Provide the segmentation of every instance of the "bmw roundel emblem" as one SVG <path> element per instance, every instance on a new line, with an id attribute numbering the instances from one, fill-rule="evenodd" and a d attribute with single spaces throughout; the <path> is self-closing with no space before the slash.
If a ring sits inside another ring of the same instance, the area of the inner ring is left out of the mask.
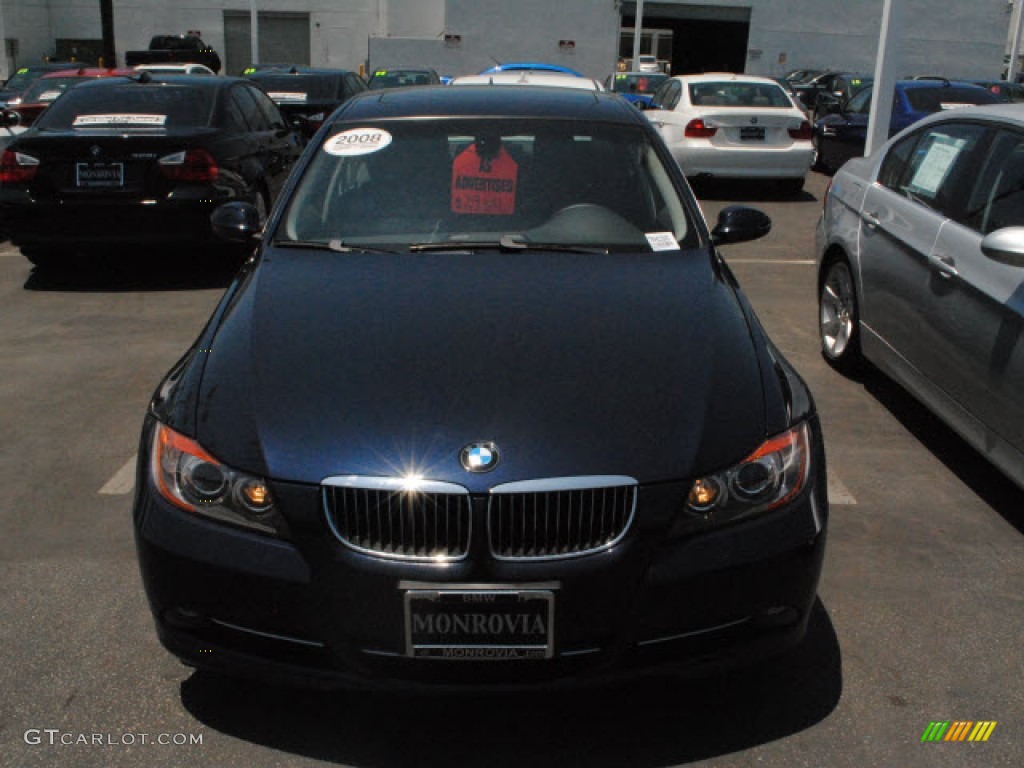
<path id="1" fill-rule="evenodd" d="M 498 447 L 492 442 L 474 442 L 463 447 L 460 453 L 460 462 L 465 470 L 477 473 L 491 471 L 496 467 L 499 461 L 499 454 Z"/>

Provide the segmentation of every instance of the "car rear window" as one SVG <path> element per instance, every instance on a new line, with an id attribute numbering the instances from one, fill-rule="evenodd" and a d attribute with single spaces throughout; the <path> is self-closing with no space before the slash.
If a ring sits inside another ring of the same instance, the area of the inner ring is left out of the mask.
<path id="1" fill-rule="evenodd" d="M 932 113 L 965 106 L 994 103 L 1000 102 L 1000 98 L 980 87 L 946 86 L 908 88 L 905 92 L 908 103 L 914 111 Z"/>
<path id="2" fill-rule="evenodd" d="M 132 82 L 112 83 L 72 88 L 45 112 L 37 124 L 40 130 L 97 129 L 111 128 L 124 129 L 174 129 L 209 126 L 214 99 L 213 89 L 166 84 L 145 86 Z"/>
<path id="3" fill-rule="evenodd" d="M 249 79 L 258 84 L 276 103 L 303 102 L 317 100 L 329 100 L 338 98 L 337 93 L 340 79 L 333 76 L 319 76 L 282 74 L 280 75 L 251 75 Z"/>
<path id="4" fill-rule="evenodd" d="M 403 249 L 412 244 L 496 241 L 507 236 L 528 242 L 588 246 L 634 251 L 648 249 L 651 235 L 667 233 L 681 243 L 694 243 L 696 235 L 668 172 L 641 127 L 564 120 L 540 119 L 475 120 L 450 118 L 341 125 L 316 148 L 290 202 L 274 239 Z"/>
<path id="5" fill-rule="evenodd" d="M 689 88 L 691 103 L 696 106 L 754 107 L 793 108 L 792 102 L 780 86 L 772 83 L 760 83 L 726 81 L 690 83 Z"/>

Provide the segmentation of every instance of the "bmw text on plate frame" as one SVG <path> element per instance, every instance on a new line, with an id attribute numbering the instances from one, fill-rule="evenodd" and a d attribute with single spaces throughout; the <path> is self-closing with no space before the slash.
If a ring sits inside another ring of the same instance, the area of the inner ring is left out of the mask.
<path id="1" fill-rule="evenodd" d="M 353 97 L 331 116 L 297 164 L 264 228 L 248 202 L 230 202 L 213 213 L 213 229 L 254 249 L 200 336 L 158 387 L 144 422 L 134 523 L 143 580 L 161 644 L 187 664 L 234 675 L 327 686 L 545 686 L 668 666 L 698 673 L 788 650 L 804 639 L 824 558 L 828 509 L 822 429 L 807 385 L 769 340 L 718 249 L 767 234 L 769 218 L 751 207 L 727 207 L 712 231 L 661 137 L 640 111 L 615 94 L 544 86 L 470 85 L 393 90 Z"/>

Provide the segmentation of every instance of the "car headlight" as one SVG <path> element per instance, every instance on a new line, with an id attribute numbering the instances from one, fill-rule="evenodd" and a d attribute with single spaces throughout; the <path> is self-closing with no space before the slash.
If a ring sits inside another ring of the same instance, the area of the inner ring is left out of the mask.
<path id="1" fill-rule="evenodd" d="M 158 424 L 154 435 L 150 461 L 151 476 L 158 491 L 169 502 L 186 511 L 252 529 L 275 534 L 283 532 L 283 525 L 268 485 L 265 480 L 227 466 L 213 457 L 195 441 L 180 434 L 162 424 Z"/>
<path id="2" fill-rule="evenodd" d="M 810 472 L 810 442 L 808 425 L 804 423 L 766 441 L 743 461 L 723 471 L 696 479 L 692 484 L 685 503 L 685 511 L 711 521 L 728 521 L 777 508 L 794 498 L 804 487 Z"/>

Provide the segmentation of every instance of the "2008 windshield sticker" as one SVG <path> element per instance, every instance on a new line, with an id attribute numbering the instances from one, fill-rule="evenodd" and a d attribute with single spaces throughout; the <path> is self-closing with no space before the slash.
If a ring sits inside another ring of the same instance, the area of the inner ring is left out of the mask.
<path id="1" fill-rule="evenodd" d="M 374 153 L 388 146 L 392 141 L 392 135 L 385 130 L 374 128 L 358 128 L 342 132 L 331 137 L 326 141 L 323 147 L 324 151 L 331 155 L 345 157 L 356 156 Z"/>

